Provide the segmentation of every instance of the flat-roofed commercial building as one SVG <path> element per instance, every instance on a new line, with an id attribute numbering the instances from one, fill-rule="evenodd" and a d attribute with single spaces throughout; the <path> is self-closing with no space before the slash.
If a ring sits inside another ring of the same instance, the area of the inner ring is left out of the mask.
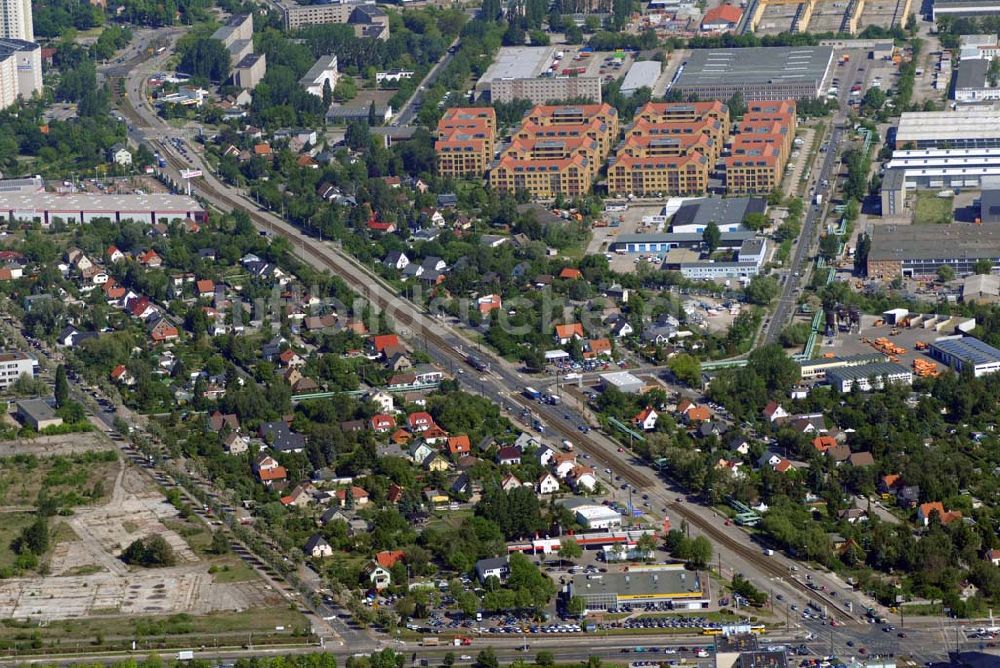
<path id="1" fill-rule="evenodd" d="M 646 88 L 653 89 L 661 74 L 662 66 L 660 62 L 656 61 L 636 61 L 630 68 L 622 82 L 620 89 L 621 94 L 626 97 L 630 97 L 642 88 Z"/>
<path id="2" fill-rule="evenodd" d="M 517 80 L 534 79 L 550 71 L 551 66 L 556 60 L 555 55 L 557 51 L 556 46 L 515 46 L 513 47 L 501 47 L 493 61 L 477 82 L 475 88 L 476 94 L 490 96 L 493 83 L 502 80 Z"/>
<path id="3" fill-rule="evenodd" d="M 546 77 L 511 79 L 497 79 L 490 83 L 490 101 L 495 102 L 507 103 L 517 100 L 527 100 L 533 103 L 540 104 L 577 99 L 585 99 L 599 104 L 602 100 L 601 81 L 599 77 L 577 76 L 579 77 Z"/>
<path id="4" fill-rule="evenodd" d="M 762 47 L 727 49 L 696 49 L 691 52 L 672 87 L 687 95 L 694 94 L 703 99 L 727 100 L 739 91 L 747 101 L 815 98 L 824 93 L 824 82 L 833 64 L 833 48 L 828 46 L 810 47 Z"/>
<path id="5" fill-rule="evenodd" d="M 356 37 L 371 37 L 387 41 L 389 35 L 388 17 L 385 12 L 376 6 L 374 0 L 366 0 L 306 5 L 301 5 L 291 0 L 287 0 L 280 5 L 286 29 L 293 30 L 310 25 L 335 24 L 353 24 Z M 373 26 L 377 26 L 380 30 L 368 30 Z"/>
<path id="6" fill-rule="evenodd" d="M 44 225 L 50 225 L 56 218 L 68 223 L 85 223 L 97 219 L 109 219 L 114 222 L 129 220 L 150 223 L 190 218 L 202 223 L 208 218 L 205 210 L 195 199 L 183 195 L 163 194 L 125 195 L 34 193 L 20 193 L 0 192 L 0 219 L 11 221 L 39 221 Z"/>
<path id="7" fill-rule="evenodd" d="M 949 225 L 882 225 L 873 227 L 871 245 L 867 262 L 867 273 L 869 277 L 891 280 L 896 277 L 915 277 L 928 278 L 936 276 L 937 270 L 942 265 L 951 267 L 959 277 L 974 273 L 976 261 L 985 259 L 993 263 L 994 269 L 1000 269 L 1000 226 L 953 224 Z"/>
<path id="8" fill-rule="evenodd" d="M 959 372 L 969 371 L 976 377 L 995 373 L 1000 370 L 1000 350 L 976 338 L 958 336 L 938 339 L 929 345 L 929 352 L 932 357 L 946 365 L 955 369 Z"/>
<path id="9" fill-rule="evenodd" d="M 710 223 L 715 223 L 722 232 L 731 232 L 745 229 L 742 222 L 752 213 L 764 213 L 766 209 L 766 199 L 759 197 L 709 197 L 684 202 L 673 216 L 670 231 L 676 233 L 703 233 Z"/>
<path id="10" fill-rule="evenodd" d="M 874 352 L 850 356 L 845 356 L 829 358 L 819 358 L 800 361 L 800 375 L 803 380 L 824 380 L 828 371 L 834 369 L 847 367 L 860 366 L 888 361 L 888 357 L 881 353 Z"/>
<path id="11" fill-rule="evenodd" d="M 826 379 L 829 384 L 843 393 L 849 392 L 855 387 L 863 391 L 869 391 L 875 389 L 882 389 L 886 383 L 911 385 L 913 378 L 911 370 L 898 364 L 890 362 L 877 362 L 873 363 L 853 366 L 844 366 L 828 369 L 826 373 Z"/>
<path id="12" fill-rule="evenodd" d="M 60 426 L 63 422 L 62 418 L 57 415 L 47 401 L 40 399 L 25 400 L 18 401 L 16 405 L 17 418 L 25 425 L 38 432 L 52 426 Z"/>
<path id="13" fill-rule="evenodd" d="M 482 176 L 493 161 L 495 142 L 496 114 L 491 107 L 481 108 L 453 108 L 448 110 L 438 123 L 438 133 L 435 145 L 439 174 L 452 177 L 473 176 Z"/>
<path id="14" fill-rule="evenodd" d="M 983 177 L 1000 176 L 1000 148 L 971 148 L 929 148 L 909 150 L 896 149 L 893 153 L 893 157 L 885 166 L 887 171 L 901 171 L 904 176 L 904 187 L 931 189 L 962 187 L 979 188 Z"/>
<path id="15" fill-rule="evenodd" d="M 701 247 L 704 243 L 703 235 L 699 233 L 652 233 L 648 234 L 630 234 L 620 235 L 613 240 L 610 245 L 611 250 L 622 254 L 645 253 L 664 253 L 675 248 L 687 248 L 692 249 Z M 755 238 L 755 232 L 748 230 L 723 232 L 720 237 L 719 248 L 726 249 L 736 249 L 741 247 L 744 241 Z"/>
<path id="16" fill-rule="evenodd" d="M 711 599 L 708 581 L 700 572 L 686 570 L 682 565 L 631 566 L 627 572 L 573 575 L 567 591 L 569 597 L 580 597 L 584 600 L 587 611 L 604 611 L 650 604 L 664 603 L 671 604 L 675 609 L 694 610 L 707 608 Z"/>
<path id="17" fill-rule="evenodd" d="M 34 359 L 25 353 L 17 351 L 11 351 L 9 352 L 0 352 L 0 389 L 7 389 L 23 375 L 33 376 L 34 370 Z"/>
<path id="18" fill-rule="evenodd" d="M 937 22 L 940 17 L 948 17 L 957 18 L 964 17 L 987 16 L 1000 14 L 1000 2 L 985 0 L 932 0 L 932 21 Z"/>
<path id="19" fill-rule="evenodd" d="M 898 149 L 949 148 L 1000 148 L 1000 110 L 985 108 L 960 108 L 954 111 L 918 112 L 903 112 L 894 136 L 894 146 Z"/>

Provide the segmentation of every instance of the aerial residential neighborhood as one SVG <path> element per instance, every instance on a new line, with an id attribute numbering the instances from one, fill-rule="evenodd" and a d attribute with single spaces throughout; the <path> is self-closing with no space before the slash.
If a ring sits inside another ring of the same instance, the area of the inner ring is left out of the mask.
<path id="1" fill-rule="evenodd" d="M 19 664 L 380 667 L 536 665 L 542 667 L 998 666 L 996 609 L 1000 609 L 1000 435 L 1000 162 L 1000 6 L 957 0 L 901 2 L 617 0 L 613 2 L 180 2 L 10 0 L 0 21 L 0 388 L 6 408 L 0 428 L 0 662 Z"/>

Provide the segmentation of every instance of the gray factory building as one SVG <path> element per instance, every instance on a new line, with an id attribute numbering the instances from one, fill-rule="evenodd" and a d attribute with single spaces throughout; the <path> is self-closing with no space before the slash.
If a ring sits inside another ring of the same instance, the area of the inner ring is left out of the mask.
<path id="1" fill-rule="evenodd" d="M 974 266 L 979 259 L 986 259 L 993 263 L 995 269 L 1000 268 L 1000 226 L 988 225 L 953 224 L 949 225 L 887 225 L 877 226 L 873 229 L 870 249 L 867 262 L 867 273 L 869 277 L 891 280 L 896 277 L 934 277 L 941 265 L 950 266 L 959 277 L 974 273 Z"/>
<path id="2" fill-rule="evenodd" d="M 762 47 L 731 49 L 695 49 L 684 64 L 672 87 L 687 95 L 694 94 L 703 100 L 717 99 L 726 100 L 738 91 L 749 101 L 815 98 L 822 94 L 825 80 L 833 64 L 833 48 L 828 46 L 804 47 Z"/>

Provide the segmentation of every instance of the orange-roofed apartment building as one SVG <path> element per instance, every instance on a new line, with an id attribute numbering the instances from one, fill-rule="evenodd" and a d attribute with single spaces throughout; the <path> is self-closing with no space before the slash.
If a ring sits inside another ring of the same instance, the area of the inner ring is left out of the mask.
<path id="1" fill-rule="evenodd" d="M 493 108 L 450 108 L 438 123 L 435 150 L 437 157 L 439 174 L 448 177 L 481 176 L 485 174 L 493 160 L 496 137 L 496 116 Z"/>
<path id="2" fill-rule="evenodd" d="M 528 112 L 521 126 L 512 136 L 512 143 L 502 154 L 490 172 L 490 184 L 497 191 L 510 193 L 524 191 L 536 198 L 550 198 L 560 194 L 574 196 L 588 193 L 600 169 L 618 135 L 619 127 L 617 110 L 607 104 L 557 106 L 538 105 Z"/>
<path id="3" fill-rule="evenodd" d="M 730 154 L 724 161 L 726 187 L 728 194 L 746 194 L 770 192 L 779 186 L 792 149 L 797 123 L 795 102 L 790 100 L 778 101 L 752 102 L 740 123 L 732 144 Z"/>
<path id="4" fill-rule="evenodd" d="M 637 112 L 635 122 L 626 132 L 626 138 L 619 146 L 608 168 L 608 187 L 610 193 L 644 195 L 690 195 L 704 193 L 708 187 L 710 174 L 715 168 L 729 134 L 730 121 L 728 107 L 720 101 L 686 103 L 648 103 Z"/>

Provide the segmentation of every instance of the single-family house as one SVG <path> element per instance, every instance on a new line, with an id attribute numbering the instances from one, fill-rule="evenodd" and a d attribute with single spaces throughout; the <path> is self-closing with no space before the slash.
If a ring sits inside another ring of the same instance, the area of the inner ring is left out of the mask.
<path id="1" fill-rule="evenodd" d="M 481 582 L 485 583 L 488 578 L 495 577 L 504 582 L 510 574 L 509 561 L 508 557 L 503 557 L 482 559 L 478 561 L 475 566 L 476 573 L 478 578 Z"/>
<path id="2" fill-rule="evenodd" d="M 314 558 L 325 558 L 333 556 L 334 551 L 332 547 L 326 539 L 322 535 L 317 533 L 312 535 L 307 541 L 302 551 L 308 556 Z"/>
<path id="3" fill-rule="evenodd" d="M 763 411 L 763 418 L 772 423 L 778 420 L 789 417 L 789 413 L 779 404 L 773 400 L 768 402 Z"/>
<path id="4" fill-rule="evenodd" d="M 546 495 L 558 492 L 560 485 L 558 480 L 551 472 L 543 472 L 536 482 L 536 490 L 539 495 Z"/>
<path id="5" fill-rule="evenodd" d="M 632 418 L 633 425 L 645 431 L 651 431 L 655 428 L 658 417 L 658 414 L 652 407 L 648 406 Z"/>
<path id="6" fill-rule="evenodd" d="M 520 465 L 522 455 L 521 451 L 514 447 L 510 446 L 507 446 L 500 449 L 497 454 L 497 463 L 502 466 L 511 466 Z"/>

